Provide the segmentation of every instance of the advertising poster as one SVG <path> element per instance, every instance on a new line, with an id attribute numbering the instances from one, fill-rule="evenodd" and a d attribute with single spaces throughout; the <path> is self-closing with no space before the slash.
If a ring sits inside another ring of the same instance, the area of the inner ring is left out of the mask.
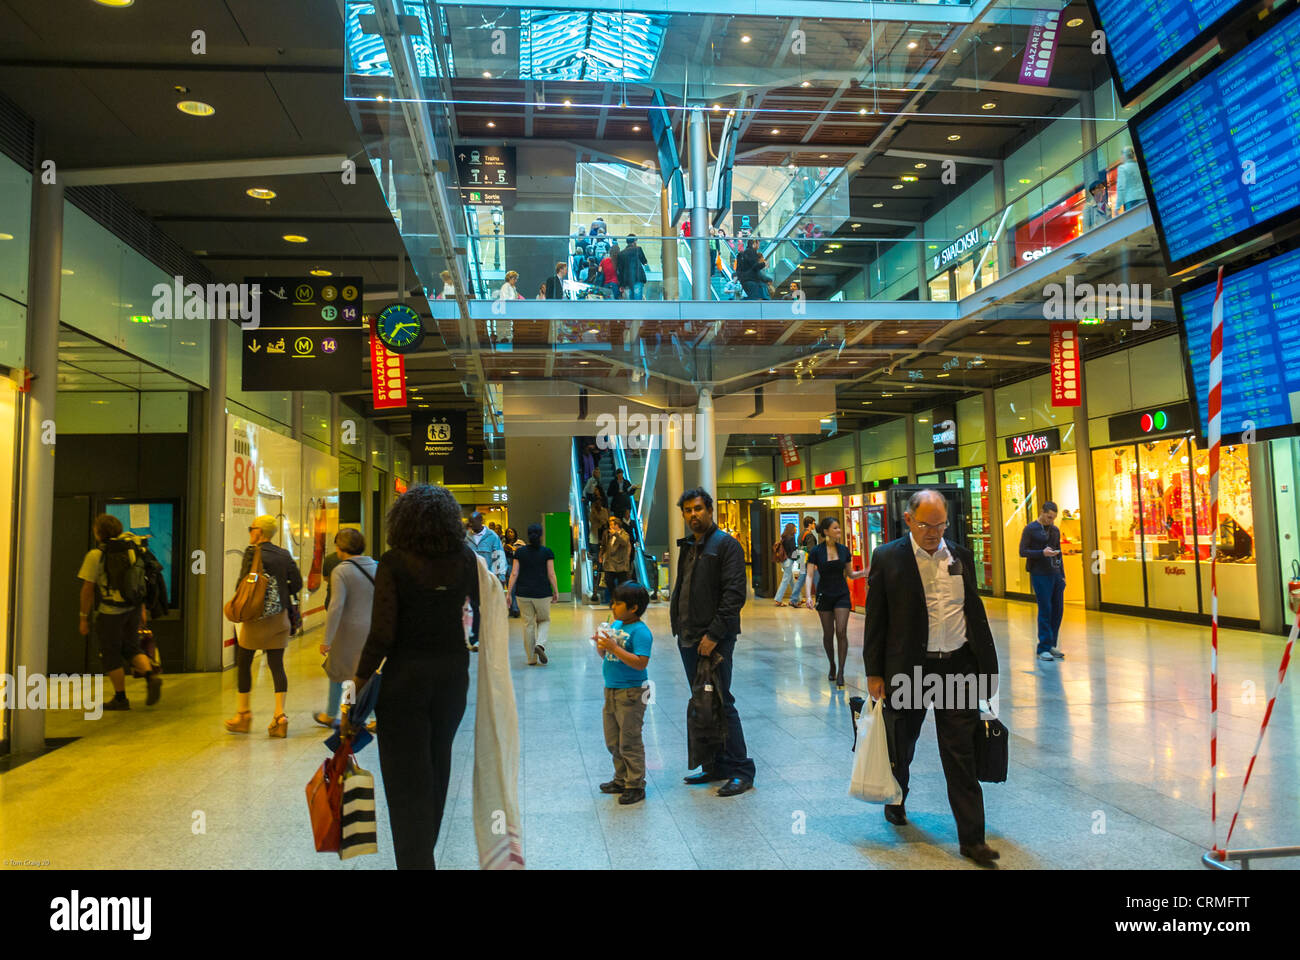
<path id="1" fill-rule="evenodd" d="M 233 596 L 252 520 L 259 515 L 271 515 L 280 519 L 280 528 L 273 541 L 293 555 L 305 581 L 298 599 L 308 631 L 322 622 L 325 585 L 319 575 L 324 556 L 330 552 L 338 524 L 338 460 L 303 445 L 292 439 L 231 414 L 227 418 L 225 541 L 223 563 L 224 598 Z M 234 664 L 235 626 L 223 620 L 223 666 Z"/>

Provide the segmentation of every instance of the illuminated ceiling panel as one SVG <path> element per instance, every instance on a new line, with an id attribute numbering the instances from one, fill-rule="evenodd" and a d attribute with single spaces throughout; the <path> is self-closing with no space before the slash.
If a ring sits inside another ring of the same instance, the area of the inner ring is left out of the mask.
<path id="1" fill-rule="evenodd" d="M 520 10 L 520 77 L 544 80 L 577 80 L 603 82 L 647 82 L 652 78 L 662 48 L 669 17 L 664 15 L 570 11 Z"/>

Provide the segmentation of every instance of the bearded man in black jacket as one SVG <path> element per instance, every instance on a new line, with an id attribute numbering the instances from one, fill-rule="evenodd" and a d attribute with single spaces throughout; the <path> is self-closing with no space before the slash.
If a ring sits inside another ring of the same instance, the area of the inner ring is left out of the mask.
<path id="1" fill-rule="evenodd" d="M 718 791 L 719 796 L 735 796 L 753 787 L 755 764 L 747 755 L 742 726 L 731 690 L 733 653 L 740 630 L 740 611 L 747 598 L 745 561 L 742 546 L 714 523 L 712 496 L 701 487 L 686 491 L 677 502 L 691 535 L 679 541 L 680 555 L 670 606 L 671 629 L 678 642 L 689 685 L 694 683 L 699 657 L 710 657 L 716 649 L 723 659 L 715 668 L 715 680 L 722 698 L 727 722 L 727 739 L 710 763 L 702 764 L 702 772 L 684 777 L 687 784 L 727 781 Z"/>

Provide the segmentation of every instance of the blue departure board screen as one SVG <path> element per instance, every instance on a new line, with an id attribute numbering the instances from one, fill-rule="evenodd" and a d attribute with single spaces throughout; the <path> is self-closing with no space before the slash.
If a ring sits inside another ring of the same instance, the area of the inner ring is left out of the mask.
<path id="1" fill-rule="evenodd" d="M 1300 15 L 1293 14 L 1182 92 L 1164 97 L 1133 120 L 1131 128 L 1149 182 L 1157 229 L 1171 273 L 1233 246 L 1260 236 L 1291 217 L 1300 200 Z"/>
<path id="2" fill-rule="evenodd" d="M 1096 21 L 1105 32 L 1107 46 L 1121 99 L 1127 102 L 1160 80 L 1166 67 L 1177 64 L 1201 45 L 1212 31 L 1250 2 L 1241 0 L 1092 0 Z"/>
<path id="3" fill-rule="evenodd" d="M 1293 425 L 1300 422 L 1300 249 L 1225 276 L 1223 300 L 1224 325 L 1221 428 L 1224 438 L 1235 437 L 1254 424 L 1259 440 L 1294 433 Z M 1190 384 L 1198 401 L 1201 436 L 1208 436 L 1208 410 L 1210 345 L 1216 282 L 1213 277 L 1206 284 L 1177 294 L 1191 376 Z"/>

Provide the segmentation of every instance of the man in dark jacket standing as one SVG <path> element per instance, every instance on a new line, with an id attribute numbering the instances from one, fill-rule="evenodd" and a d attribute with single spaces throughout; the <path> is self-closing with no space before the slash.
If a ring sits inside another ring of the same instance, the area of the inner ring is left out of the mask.
<path id="1" fill-rule="evenodd" d="M 736 278 L 741 284 L 747 298 L 765 300 L 770 299 L 765 282 L 759 277 L 765 263 L 758 249 L 758 240 L 750 237 L 744 250 L 738 257 L 736 263 Z"/>
<path id="2" fill-rule="evenodd" d="M 628 300 L 643 300 L 643 291 L 647 278 L 646 267 L 648 263 L 644 251 L 638 246 L 636 235 L 628 235 L 625 249 L 619 255 L 616 266 L 619 286 L 628 290 Z"/>
<path id="3" fill-rule="evenodd" d="M 980 716 L 977 700 L 990 698 L 997 687 L 998 659 L 989 623 L 977 590 L 972 553 L 944 538 L 948 523 L 946 500 L 935 490 L 921 490 L 911 496 L 904 517 L 910 533 L 876 549 L 871 558 L 865 614 L 864 661 L 871 698 L 885 698 L 886 730 L 892 730 L 891 762 L 905 802 L 885 807 L 885 818 L 894 825 L 906 825 L 905 804 L 909 789 L 909 768 L 929 704 L 934 706 L 939 751 L 962 854 L 987 867 L 1000 855 L 985 843 L 985 814 L 975 761 L 975 735 Z"/>
<path id="4" fill-rule="evenodd" d="M 671 629 L 678 642 L 689 685 L 694 683 L 698 659 L 719 651 L 723 661 L 715 667 L 715 679 L 724 704 L 727 723 L 727 740 L 710 764 L 704 764 L 701 772 L 684 778 L 689 785 L 726 780 L 717 795 L 734 796 L 752 788 L 756 764 L 748 757 L 741 723 L 731 688 L 734 649 L 740 630 L 740 611 L 747 597 L 745 560 L 742 547 L 734 538 L 719 529 L 713 520 L 713 497 L 701 487 L 686 491 L 677 502 L 691 535 L 679 541 L 680 555 L 670 606 Z"/>
<path id="5" fill-rule="evenodd" d="M 565 261 L 556 262 L 555 273 L 544 282 L 544 295 L 547 300 L 558 300 L 565 299 L 565 284 L 568 274 L 568 266 Z"/>

